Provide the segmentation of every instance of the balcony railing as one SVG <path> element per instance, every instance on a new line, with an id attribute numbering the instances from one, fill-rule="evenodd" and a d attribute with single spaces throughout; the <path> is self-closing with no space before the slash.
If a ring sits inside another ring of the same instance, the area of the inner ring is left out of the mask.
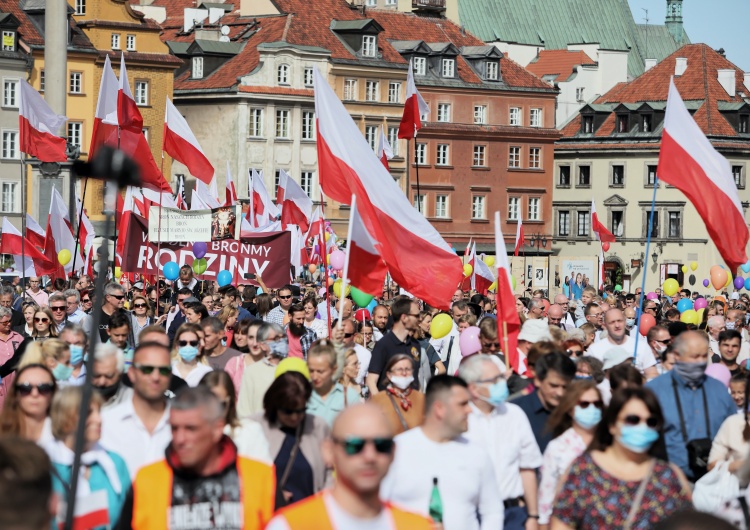
<path id="1" fill-rule="evenodd" d="M 412 8 L 415 9 L 441 10 L 446 10 L 446 0 L 412 0 Z"/>

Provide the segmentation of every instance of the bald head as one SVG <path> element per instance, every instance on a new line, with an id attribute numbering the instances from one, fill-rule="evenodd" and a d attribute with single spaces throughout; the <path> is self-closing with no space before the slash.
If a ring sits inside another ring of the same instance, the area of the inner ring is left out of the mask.
<path id="1" fill-rule="evenodd" d="M 560 294 L 556 295 L 554 299 L 554 303 L 560 305 L 564 308 L 566 307 L 569 301 L 568 297 L 564 294 Z"/>
<path id="2" fill-rule="evenodd" d="M 558 304 L 554 304 L 550 306 L 547 314 L 548 318 L 548 322 L 553 325 L 559 325 L 561 321 L 564 314 L 564 310 L 562 306 Z"/>
<path id="3" fill-rule="evenodd" d="M 371 404 L 357 404 L 345 408 L 336 418 L 333 424 L 332 431 L 332 436 L 337 439 L 351 437 L 393 437 L 393 432 L 385 416 L 380 408 Z"/>
<path id="4" fill-rule="evenodd" d="M 604 315 L 604 325 L 607 330 L 609 338 L 614 342 L 619 344 L 625 337 L 625 317 L 622 310 L 614 308 L 606 311 Z"/>
<path id="5" fill-rule="evenodd" d="M 673 348 L 678 360 L 683 362 L 702 363 L 706 363 L 708 359 L 709 343 L 708 339 L 704 333 L 696 331 L 687 331 L 678 335 L 674 340 L 672 344 Z"/>
<path id="6" fill-rule="evenodd" d="M 634 308 L 633 307 L 629 307 L 624 310 L 624 315 L 626 319 L 634 319 L 636 316 L 636 312 Z"/>

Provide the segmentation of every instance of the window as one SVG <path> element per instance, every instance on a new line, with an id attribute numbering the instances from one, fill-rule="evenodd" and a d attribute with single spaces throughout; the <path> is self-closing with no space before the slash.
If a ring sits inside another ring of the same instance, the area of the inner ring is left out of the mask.
<path id="1" fill-rule="evenodd" d="M 2 51 L 15 51 L 15 37 L 16 33 L 13 31 L 2 31 Z"/>
<path id="2" fill-rule="evenodd" d="M 420 195 L 415 194 L 413 204 L 414 206 L 418 211 L 424 215 L 425 211 L 425 195 L 423 194 L 418 194 Z"/>
<path id="3" fill-rule="evenodd" d="M 558 186 L 563 187 L 570 187 L 570 166 L 566 165 L 564 166 L 559 166 Z"/>
<path id="4" fill-rule="evenodd" d="M 579 211 L 577 214 L 577 237 L 585 237 L 589 235 L 590 215 L 588 211 L 583 212 Z"/>
<path id="5" fill-rule="evenodd" d="M 521 126 L 521 109 L 517 107 L 511 107 L 509 110 L 509 124 L 512 126 Z"/>
<path id="6" fill-rule="evenodd" d="M 624 165 L 612 165 L 612 176 L 611 185 L 618 187 L 624 186 Z"/>
<path id="7" fill-rule="evenodd" d="M 591 166 L 579 166 L 578 186 L 590 186 L 590 178 Z"/>
<path id="8" fill-rule="evenodd" d="M 400 101 L 401 83 L 392 81 L 389 82 L 388 97 L 388 103 L 399 103 Z"/>
<path id="9" fill-rule="evenodd" d="M 275 172 L 274 187 L 273 191 L 274 197 L 276 197 L 278 192 L 278 190 L 281 174 L 281 170 L 277 169 Z"/>
<path id="10" fill-rule="evenodd" d="M 393 155 L 395 157 L 399 156 L 399 150 L 398 127 L 388 127 L 387 133 L 388 143 L 390 144 Z"/>
<path id="11" fill-rule="evenodd" d="M 536 169 L 541 168 L 541 148 L 535 147 L 529 148 L 529 168 Z"/>
<path id="12" fill-rule="evenodd" d="M 520 199 L 517 197 L 508 197 L 508 220 L 515 221 L 519 220 Z"/>
<path id="13" fill-rule="evenodd" d="M 19 157 L 18 148 L 18 131 L 2 131 L 2 158 L 7 159 L 16 159 Z"/>
<path id="14" fill-rule="evenodd" d="M 442 77 L 455 77 L 455 59 L 442 59 Z"/>
<path id="15" fill-rule="evenodd" d="M 520 154 L 521 148 L 514 146 L 509 148 L 509 159 L 508 166 L 511 168 L 520 168 Z"/>
<path id="16" fill-rule="evenodd" d="M 473 149 L 473 166 L 478 167 L 482 167 L 486 166 L 486 145 L 475 145 Z"/>
<path id="17" fill-rule="evenodd" d="M 657 165 L 647 165 L 647 169 L 646 184 L 648 186 L 653 186 L 656 180 L 657 174 Z"/>
<path id="18" fill-rule="evenodd" d="M 45 71 L 42 69 L 40 72 L 40 91 L 43 92 L 44 92 L 45 88 Z"/>
<path id="19" fill-rule="evenodd" d="M 436 165 L 449 165 L 449 144 L 437 144 L 436 153 Z"/>
<path id="20" fill-rule="evenodd" d="M 67 141 L 72 144 L 81 148 L 82 144 L 82 122 L 67 122 Z"/>
<path id="21" fill-rule="evenodd" d="M 486 80 L 498 80 L 499 75 L 499 66 L 498 62 L 492 61 L 488 61 L 485 63 L 486 69 Z"/>
<path id="22" fill-rule="evenodd" d="M 309 171 L 302 171 L 300 175 L 300 187 L 305 193 L 308 197 L 312 198 L 313 190 L 313 172 Z"/>
<path id="23" fill-rule="evenodd" d="M 738 189 L 744 189 L 745 186 L 743 176 L 743 166 L 732 166 L 732 173 L 735 184 Z"/>
<path id="24" fill-rule="evenodd" d="M 437 122 L 451 122 L 451 105 L 447 103 L 438 103 L 437 108 Z"/>
<path id="25" fill-rule="evenodd" d="M 644 232 L 647 233 L 650 221 L 652 223 L 651 234 L 651 238 L 659 238 L 659 215 L 658 211 L 654 211 L 654 214 L 652 220 L 650 214 L 650 210 L 645 210 L 645 219 Z"/>
<path id="26" fill-rule="evenodd" d="M 369 145 L 374 152 L 377 148 L 378 127 L 369 125 L 365 127 L 365 137 Z"/>
<path id="27" fill-rule="evenodd" d="M 386 6 L 390 6 L 397 5 L 397 0 L 385 0 L 385 4 Z"/>
<path id="28" fill-rule="evenodd" d="M 18 105 L 17 97 L 18 81 L 14 80 L 3 80 L 3 107 L 17 107 Z"/>
<path id="29" fill-rule="evenodd" d="M 670 211 L 669 214 L 669 238 L 681 238 L 681 213 L 678 211 Z"/>
<path id="30" fill-rule="evenodd" d="M 570 236 L 570 211 L 558 211 L 558 236 Z"/>
<path id="31" fill-rule="evenodd" d="M 150 141 L 150 137 L 149 128 L 143 128 L 142 130 L 142 134 L 143 134 L 145 138 L 147 143 L 151 142 Z"/>
<path id="32" fill-rule="evenodd" d="M 315 119 L 314 112 L 310 111 L 302 111 L 302 140 L 313 140 L 315 137 Z"/>
<path id="33" fill-rule="evenodd" d="M 357 79 L 346 79 L 344 83 L 344 100 L 349 100 L 351 101 L 356 100 L 357 84 Z"/>
<path id="34" fill-rule="evenodd" d="M 623 217 L 624 215 L 622 211 L 611 211 L 611 231 L 614 236 L 621 237 L 623 234 L 624 228 Z"/>
<path id="35" fill-rule="evenodd" d="M 616 131 L 619 133 L 625 133 L 629 131 L 629 117 L 626 115 L 618 115 L 616 119 Z"/>
<path id="36" fill-rule="evenodd" d="M 474 124 L 487 124 L 487 109 L 486 105 L 474 105 Z"/>
<path id="37" fill-rule="evenodd" d="M 289 132 L 290 110 L 280 110 L 276 110 L 276 138 L 283 138 L 281 139 L 289 138 Z"/>
<path id="38" fill-rule="evenodd" d="M 743 133 L 747 133 L 750 129 L 750 117 L 747 115 L 741 115 L 739 118 L 738 128 L 738 132 Z"/>
<path id="39" fill-rule="evenodd" d="M 542 127 L 542 109 L 538 108 L 531 108 L 530 111 L 530 127 Z"/>
<path id="40" fill-rule="evenodd" d="M 85 15 L 86 13 L 86 0 L 75 0 L 75 15 Z"/>
<path id="41" fill-rule="evenodd" d="M 426 58 L 422 57 L 415 57 L 413 60 L 413 65 L 414 75 L 418 75 L 422 76 L 426 75 Z"/>
<path id="42" fill-rule="evenodd" d="M 427 143 L 417 143 L 416 146 L 415 159 L 415 163 L 419 165 L 426 165 L 427 155 Z"/>
<path id="43" fill-rule="evenodd" d="M 529 198 L 528 203 L 528 220 L 533 221 L 540 221 L 540 198 L 536 197 L 534 198 Z"/>
<path id="44" fill-rule="evenodd" d="M 379 101 L 379 81 L 366 81 L 366 86 L 365 101 Z"/>
<path id="45" fill-rule="evenodd" d="M 82 72 L 71 72 L 69 79 L 69 92 L 72 94 L 82 94 Z"/>
<path id="46" fill-rule="evenodd" d="M 472 196 L 472 219 L 486 219 L 485 196 Z"/>
<path id="47" fill-rule="evenodd" d="M 250 108 L 250 116 L 249 133 L 250 137 L 263 137 L 263 131 L 264 109 L 260 108 Z"/>
<path id="48" fill-rule="evenodd" d="M 289 85 L 289 77 L 290 69 L 289 65 L 285 64 L 280 64 L 277 69 L 277 80 L 278 84 L 283 85 Z"/>
<path id="49" fill-rule="evenodd" d="M 437 218 L 448 218 L 448 195 L 436 195 L 435 216 Z"/>
<path id="50" fill-rule="evenodd" d="M 136 35 L 132 34 L 128 34 L 126 37 L 126 49 L 129 51 L 135 51 L 136 49 Z"/>
<path id="51" fill-rule="evenodd" d="M 369 7 L 373 7 L 377 6 L 377 0 L 366 0 L 366 5 Z"/>
<path id="52" fill-rule="evenodd" d="M 118 33 L 112 33 L 111 36 L 111 48 L 114 50 L 119 50 L 120 48 L 120 34 Z"/>
<path id="53" fill-rule="evenodd" d="M 577 87 L 576 90 L 576 101 L 580 103 L 585 101 L 584 100 L 584 95 L 585 91 L 584 87 Z"/>
<path id="54" fill-rule="evenodd" d="M 192 77 L 195 79 L 202 79 L 204 74 L 203 71 L 203 57 L 192 57 Z"/>
<path id="55" fill-rule="evenodd" d="M 377 42 L 375 36 L 367 36 L 363 36 L 362 45 L 362 50 L 361 54 L 365 57 L 376 57 L 377 51 Z"/>
<path id="56" fill-rule="evenodd" d="M 313 86 L 314 82 L 314 71 L 312 67 L 305 67 L 304 70 L 304 86 L 309 87 Z"/>
<path id="57" fill-rule="evenodd" d="M 582 132 L 589 134 L 594 132 L 594 121 L 593 116 L 583 116 L 582 121 Z"/>
<path id="58" fill-rule="evenodd" d="M 138 106 L 148 106 L 149 97 L 149 85 L 148 81 L 135 81 L 135 101 Z"/>
<path id="59" fill-rule="evenodd" d="M 652 130 L 652 115 L 648 114 L 650 115 L 643 115 L 641 121 L 641 128 L 642 132 L 651 132 Z"/>
<path id="60" fill-rule="evenodd" d="M 16 191 L 17 183 L 9 182 L 3 182 L 1 187 L 2 193 L 2 199 L 0 203 L 0 209 L 4 212 L 11 212 L 15 211 L 16 201 Z"/>

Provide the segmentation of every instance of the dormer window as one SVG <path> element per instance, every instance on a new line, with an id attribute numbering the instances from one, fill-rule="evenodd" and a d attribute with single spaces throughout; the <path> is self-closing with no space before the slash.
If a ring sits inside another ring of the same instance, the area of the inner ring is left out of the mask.
<path id="1" fill-rule="evenodd" d="M 413 66 L 414 74 L 422 76 L 426 75 L 426 58 L 422 57 L 415 57 L 413 60 Z"/>
<path id="2" fill-rule="evenodd" d="M 192 78 L 197 79 L 203 79 L 203 57 L 192 57 Z"/>
<path id="3" fill-rule="evenodd" d="M 492 61 L 486 61 L 486 79 L 495 81 L 498 80 L 499 74 L 499 63 Z"/>
<path id="4" fill-rule="evenodd" d="M 377 53 L 377 40 L 376 36 L 366 35 L 362 37 L 362 42 L 361 55 L 364 57 L 376 57 Z"/>
<path id="5" fill-rule="evenodd" d="M 641 130 L 643 132 L 652 132 L 652 117 L 649 113 L 649 115 L 644 115 L 642 116 L 641 125 L 642 123 Z"/>
<path id="6" fill-rule="evenodd" d="M 593 116 L 582 116 L 582 132 L 588 134 L 594 132 L 594 121 Z"/>
<path id="7" fill-rule="evenodd" d="M 289 85 L 289 79 L 290 69 L 289 65 L 285 64 L 280 64 L 277 69 L 277 81 L 279 85 Z"/>
<path id="8" fill-rule="evenodd" d="M 740 115 L 738 123 L 738 133 L 748 133 L 750 129 L 750 116 L 746 115 Z"/>
<path id="9" fill-rule="evenodd" d="M 629 131 L 629 120 L 627 115 L 618 115 L 616 119 L 616 125 L 617 123 L 616 131 L 619 133 L 625 133 Z"/>
<path id="10" fill-rule="evenodd" d="M 16 47 L 15 40 L 16 32 L 4 30 L 2 33 L 2 51 L 15 51 Z"/>
<path id="11" fill-rule="evenodd" d="M 450 78 L 455 77 L 455 59 L 449 58 L 451 59 L 445 58 L 447 59 L 442 59 L 442 77 Z"/>

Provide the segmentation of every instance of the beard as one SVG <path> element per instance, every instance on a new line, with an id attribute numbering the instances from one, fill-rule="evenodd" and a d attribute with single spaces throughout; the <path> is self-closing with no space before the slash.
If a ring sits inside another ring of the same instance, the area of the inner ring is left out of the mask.
<path id="1" fill-rule="evenodd" d="M 288 325 L 288 328 L 292 335 L 296 337 L 301 337 L 305 332 L 305 328 L 304 324 L 294 324 L 296 323 L 290 321 Z"/>

